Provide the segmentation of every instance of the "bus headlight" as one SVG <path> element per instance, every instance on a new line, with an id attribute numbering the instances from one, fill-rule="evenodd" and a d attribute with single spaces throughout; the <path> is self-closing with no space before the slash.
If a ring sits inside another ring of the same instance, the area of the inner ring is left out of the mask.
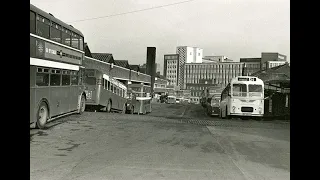
<path id="1" fill-rule="evenodd" d="M 263 108 L 259 107 L 259 114 L 262 114 L 262 109 Z"/>
<path id="2" fill-rule="evenodd" d="M 235 112 L 236 107 L 234 105 L 232 108 L 233 112 Z"/>

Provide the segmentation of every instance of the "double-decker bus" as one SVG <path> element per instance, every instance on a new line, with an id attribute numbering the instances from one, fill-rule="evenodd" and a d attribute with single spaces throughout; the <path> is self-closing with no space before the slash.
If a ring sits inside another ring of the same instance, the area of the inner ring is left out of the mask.
<path id="1" fill-rule="evenodd" d="M 248 76 L 239 76 L 232 79 L 231 81 L 221 93 L 220 112 L 220 117 L 225 118 L 230 118 L 233 116 L 237 116 L 243 119 L 247 119 L 250 117 L 262 117 L 264 113 L 264 84 L 262 80 L 256 77 Z"/>
<path id="2" fill-rule="evenodd" d="M 30 126 L 32 127 L 45 128 L 46 123 L 59 117 L 73 113 L 82 113 L 85 108 L 86 95 L 84 91 L 84 86 L 82 86 L 82 75 L 81 71 L 84 54 L 84 41 L 83 34 L 78 30 L 54 17 L 54 16 L 30 4 Z"/>
<path id="3" fill-rule="evenodd" d="M 126 110 L 127 92 L 127 87 L 122 83 L 108 75 L 103 73 L 103 72 L 96 69 L 84 69 L 84 81 L 87 97 L 86 106 L 93 109 L 98 110 L 102 109 L 107 112 L 116 111 L 120 111 L 125 114 Z"/>

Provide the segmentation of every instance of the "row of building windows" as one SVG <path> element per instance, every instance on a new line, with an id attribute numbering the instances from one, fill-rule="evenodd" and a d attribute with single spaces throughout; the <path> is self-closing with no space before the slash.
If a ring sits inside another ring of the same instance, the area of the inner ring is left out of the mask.
<path id="1" fill-rule="evenodd" d="M 39 68 L 41 67 L 37 68 L 36 79 L 36 86 L 63 86 L 78 85 L 79 83 L 79 74 L 77 71 L 65 70 L 59 69 L 43 68 Z"/>
<path id="2" fill-rule="evenodd" d="M 197 96 L 197 97 L 201 96 L 201 93 L 203 92 L 198 91 L 194 92 L 193 90 L 191 93 L 191 96 Z"/>
<path id="3" fill-rule="evenodd" d="M 165 59 L 178 59 L 178 56 L 176 55 L 167 55 L 166 54 Z"/>
<path id="4" fill-rule="evenodd" d="M 176 71 L 177 70 L 168 70 L 167 73 L 169 74 L 174 73 L 175 75 Z"/>
<path id="5" fill-rule="evenodd" d="M 188 70 L 188 68 L 193 69 L 210 69 L 214 68 L 212 69 L 221 68 L 242 68 L 243 66 L 243 64 L 235 64 L 237 65 L 233 64 L 204 64 L 198 65 L 194 64 L 192 65 L 188 65 L 186 64 L 185 66 Z"/>
<path id="6" fill-rule="evenodd" d="M 49 20 L 49 19 L 46 18 L 34 12 L 30 11 L 30 33 L 36 34 L 44 38 L 49 39 L 54 41 L 83 51 L 83 37 L 82 37 L 76 33 L 69 30 L 69 29 Z"/>
<path id="7" fill-rule="evenodd" d="M 175 65 L 171 65 L 166 68 L 168 69 L 176 69 L 178 67 Z"/>
<path id="8" fill-rule="evenodd" d="M 204 90 L 208 87 L 198 86 L 187 86 L 187 89 L 194 90 Z"/>
<path id="9" fill-rule="evenodd" d="M 186 79 L 210 79 L 218 77 L 233 77 L 238 76 L 242 74 L 242 72 L 238 72 L 234 73 L 209 73 L 205 74 L 207 73 L 190 74 L 185 74 L 184 77 Z"/>
<path id="10" fill-rule="evenodd" d="M 168 65 L 177 64 L 177 60 L 168 60 L 167 63 Z"/>

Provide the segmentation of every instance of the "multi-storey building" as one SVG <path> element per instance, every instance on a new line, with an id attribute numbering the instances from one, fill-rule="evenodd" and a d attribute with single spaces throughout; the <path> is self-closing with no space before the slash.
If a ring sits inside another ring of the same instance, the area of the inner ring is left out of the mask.
<path id="1" fill-rule="evenodd" d="M 284 61 L 267 61 L 265 66 L 263 66 L 265 70 L 265 67 L 268 69 L 282 65 L 286 64 L 288 62 Z"/>
<path id="2" fill-rule="evenodd" d="M 204 90 L 210 87 L 225 87 L 230 81 L 234 77 L 242 75 L 244 68 L 244 63 L 238 62 L 223 62 L 219 63 L 189 63 L 185 64 L 184 81 L 184 89 L 191 89 L 191 97 L 195 102 L 199 102 L 199 98 Z"/>
<path id="3" fill-rule="evenodd" d="M 261 59 L 262 69 L 265 70 L 272 67 L 276 67 L 277 65 L 281 65 L 285 64 L 286 61 L 287 63 L 287 58 L 286 56 L 279 53 L 273 52 L 262 52 L 261 55 Z"/>
<path id="4" fill-rule="evenodd" d="M 184 65 L 187 63 L 202 63 L 203 53 L 203 49 L 195 47 L 182 46 L 178 46 L 176 50 L 176 54 L 179 54 L 179 69 L 178 80 L 178 84 L 181 88 L 184 87 Z"/>
<path id="5" fill-rule="evenodd" d="M 245 65 L 244 71 L 244 75 L 251 75 L 251 74 L 261 70 L 261 58 L 240 58 L 240 62 L 244 63 Z"/>
<path id="6" fill-rule="evenodd" d="M 205 79 L 213 82 L 213 84 L 222 84 L 226 85 L 231 79 L 232 78 L 237 76 L 242 75 L 243 67 L 244 63 L 239 62 L 235 62 L 229 63 L 202 63 L 201 64 L 197 63 L 191 63 L 185 64 L 184 81 L 185 85 L 187 83 L 197 84 L 200 83 L 200 79 Z"/>
<path id="7" fill-rule="evenodd" d="M 179 55 L 177 54 L 167 54 L 165 55 L 164 56 L 164 73 L 163 71 L 164 76 L 168 79 L 170 85 L 178 85 L 179 70 Z"/>

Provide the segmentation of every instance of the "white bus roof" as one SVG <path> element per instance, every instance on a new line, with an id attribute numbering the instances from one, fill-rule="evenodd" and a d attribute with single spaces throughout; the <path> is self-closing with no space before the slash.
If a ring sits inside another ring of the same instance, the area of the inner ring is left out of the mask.
<path id="1" fill-rule="evenodd" d="M 111 82 L 117 86 L 118 86 L 123 89 L 127 90 L 127 87 L 123 84 L 117 80 L 109 76 L 110 75 L 103 74 L 103 78 Z"/>

